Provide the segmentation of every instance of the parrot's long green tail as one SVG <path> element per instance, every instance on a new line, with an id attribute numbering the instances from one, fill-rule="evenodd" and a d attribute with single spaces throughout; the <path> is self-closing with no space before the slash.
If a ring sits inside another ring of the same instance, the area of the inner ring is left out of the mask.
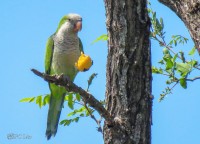
<path id="1" fill-rule="evenodd" d="M 58 98 L 51 96 L 50 101 L 48 115 L 47 123 L 46 136 L 48 141 L 51 137 L 51 136 L 55 136 L 57 131 L 58 125 L 59 120 L 60 116 L 64 101 L 64 96 L 66 95 L 63 95 L 62 98 Z"/>

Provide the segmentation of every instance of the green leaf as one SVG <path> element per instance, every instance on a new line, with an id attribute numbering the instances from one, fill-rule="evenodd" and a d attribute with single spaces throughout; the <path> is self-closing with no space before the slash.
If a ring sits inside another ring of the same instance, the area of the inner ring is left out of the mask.
<path id="1" fill-rule="evenodd" d="M 61 125 L 67 126 L 65 125 L 69 126 L 72 122 L 78 122 L 79 121 L 79 117 L 76 117 L 72 119 L 66 119 L 61 121 L 60 124 Z"/>
<path id="2" fill-rule="evenodd" d="M 38 104 L 38 105 L 41 109 L 42 105 L 42 95 L 38 96 L 37 96 L 36 100 L 36 104 Z"/>
<path id="3" fill-rule="evenodd" d="M 66 120 L 62 120 L 60 123 L 60 125 L 63 125 L 64 124 Z"/>
<path id="4" fill-rule="evenodd" d="M 78 116 L 82 117 L 86 116 L 82 113 Z"/>
<path id="5" fill-rule="evenodd" d="M 93 80 L 97 75 L 97 73 L 93 73 L 89 78 L 88 81 L 88 85 L 87 92 L 89 89 L 90 85 L 91 85 Z"/>
<path id="6" fill-rule="evenodd" d="M 185 90 L 187 87 L 186 79 L 183 77 L 179 79 L 181 87 L 182 86 Z"/>
<path id="7" fill-rule="evenodd" d="M 50 100 L 50 95 L 48 94 L 44 97 L 43 102 L 43 106 L 46 106 L 44 105 L 49 104 Z"/>
<path id="8" fill-rule="evenodd" d="M 73 98 L 73 94 L 71 92 L 68 96 L 68 104 L 69 108 L 74 109 L 73 104 L 74 106 Z"/>
<path id="9" fill-rule="evenodd" d="M 34 102 L 35 98 L 34 96 L 32 99 L 31 98 L 29 102 Z"/>
<path id="10" fill-rule="evenodd" d="M 163 20 L 164 19 L 160 18 L 160 24 L 162 28 L 163 31 L 164 25 Z"/>
<path id="11" fill-rule="evenodd" d="M 68 114 L 67 116 L 70 117 L 70 116 L 74 116 L 74 115 L 82 113 L 86 110 L 84 106 L 79 109 L 76 109 Z"/>
<path id="12" fill-rule="evenodd" d="M 79 117 L 77 117 L 72 120 L 74 123 L 74 121 L 77 122 L 79 121 Z"/>
<path id="13" fill-rule="evenodd" d="M 88 111 L 86 108 L 85 110 L 85 114 L 86 116 L 90 116 L 90 112 L 91 114 L 95 111 L 94 110 L 88 107 Z"/>
<path id="14" fill-rule="evenodd" d="M 166 59 L 170 59 L 170 61 L 172 57 L 170 53 L 169 52 L 165 54 L 164 53 L 163 61 L 164 59 L 167 63 L 168 60 Z"/>
<path id="15" fill-rule="evenodd" d="M 68 101 L 68 95 L 66 95 L 64 99 L 64 101 Z"/>
<path id="16" fill-rule="evenodd" d="M 86 108 L 84 106 L 82 107 L 78 110 L 76 111 L 81 112 L 82 112 L 86 110 Z"/>
<path id="17" fill-rule="evenodd" d="M 176 47 L 177 45 L 177 41 L 175 39 L 173 42 Z"/>
<path id="18" fill-rule="evenodd" d="M 153 66 L 152 67 L 152 73 L 161 74 L 163 74 L 163 71 L 160 67 L 159 69 Z"/>
<path id="19" fill-rule="evenodd" d="M 24 98 L 19 101 L 22 102 L 29 102 L 29 103 L 34 101 L 35 99 L 35 97 L 26 97 L 28 98 Z"/>
<path id="20" fill-rule="evenodd" d="M 74 94 L 76 95 L 76 100 L 80 102 L 81 98 L 81 97 L 79 93 Z"/>
<path id="21" fill-rule="evenodd" d="M 160 23 L 158 19 L 156 19 L 156 26 L 159 33 L 161 31 L 161 27 Z"/>
<path id="22" fill-rule="evenodd" d="M 183 37 L 183 38 L 185 42 L 186 44 L 188 40 L 188 38 Z"/>
<path id="23" fill-rule="evenodd" d="M 198 63 L 198 61 L 194 60 L 189 61 L 191 62 L 187 62 L 190 63 L 192 67 L 195 67 Z"/>
<path id="24" fill-rule="evenodd" d="M 172 83 L 171 80 L 167 80 L 166 83 L 167 85 L 168 83 L 168 85 Z"/>
<path id="25" fill-rule="evenodd" d="M 189 55 L 194 55 L 196 50 L 196 48 L 194 47 L 190 50 Z"/>
<path id="26" fill-rule="evenodd" d="M 70 112 L 67 116 L 70 116 L 68 117 L 72 116 L 76 114 L 76 111 L 74 111 Z"/>
<path id="27" fill-rule="evenodd" d="M 190 64 L 186 63 L 176 63 L 177 72 L 178 70 L 181 74 L 182 77 L 183 75 L 183 77 L 187 75 L 191 70 L 191 68 L 192 68 Z"/>
<path id="28" fill-rule="evenodd" d="M 92 44 L 96 43 L 100 41 L 107 41 L 108 39 L 108 35 L 106 34 L 104 34 L 100 36 L 92 42 Z"/>
<path id="29" fill-rule="evenodd" d="M 170 45 L 175 44 L 173 45 L 177 46 L 177 44 L 183 44 L 187 43 L 188 39 L 180 35 L 172 35 L 172 39 L 169 44 Z"/>
<path id="30" fill-rule="evenodd" d="M 167 70 L 171 69 L 174 65 L 171 59 L 166 59 L 166 70 Z"/>
<path id="31" fill-rule="evenodd" d="M 175 55 L 172 60 L 173 64 L 175 62 L 178 56 L 178 54 L 175 54 Z"/>
<path id="32" fill-rule="evenodd" d="M 152 14 L 152 18 L 155 22 L 156 18 L 156 12 L 152 12 L 153 16 Z"/>
<path id="33" fill-rule="evenodd" d="M 159 103 L 160 102 L 164 99 L 166 95 L 171 94 L 171 89 L 168 87 L 166 87 L 164 92 L 163 90 L 161 95 L 160 93 Z"/>
<path id="34" fill-rule="evenodd" d="M 185 59 L 184 52 L 180 51 L 179 54 L 180 52 L 181 59 L 183 62 L 184 63 L 185 63 Z"/>
<path id="35" fill-rule="evenodd" d="M 160 63 L 162 65 L 165 63 L 163 62 L 165 61 L 161 60 L 157 63 Z"/>
<path id="36" fill-rule="evenodd" d="M 164 48 L 163 49 L 163 53 L 164 55 L 169 53 L 169 51 L 166 47 Z"/>
<path id="37" fill-rule="evenodd" d="M 67 119 L 63 120 L 60 122 L 60 126 L 61 125 L 67 126 L 65 125 L 69 126 L 71 124 L 72 120 L 70 118 L 69 120 Z"/>

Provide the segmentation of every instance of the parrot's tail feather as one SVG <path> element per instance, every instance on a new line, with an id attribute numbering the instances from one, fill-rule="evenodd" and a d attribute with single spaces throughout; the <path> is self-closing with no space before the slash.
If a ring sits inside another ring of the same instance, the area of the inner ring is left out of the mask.
<path id="1" fill-rule="evenodd" d="M 57 131 L 58 125 L 59 120 L 60 116 L 64 101 L 64 96 L 66 95 L 63 95 L 62 98 L 58 98 L 51 96 L 50 101 L 48 115 L 47 123 L 46 136 L 48 141 L 51 137 L 51 136 L 55 136 Z"/>

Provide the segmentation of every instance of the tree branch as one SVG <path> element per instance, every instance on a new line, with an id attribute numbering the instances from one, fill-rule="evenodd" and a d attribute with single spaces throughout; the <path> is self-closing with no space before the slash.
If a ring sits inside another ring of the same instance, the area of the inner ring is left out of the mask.
<path id="1" fill-rule="evenodd" d="M 53 75 L 51 76 L 44 73 L 42 73 L 35 69 L 31 69 L 32 72 L 38 76 L 42 78 L 46 81 L 58 85 L 65 87 L 67 91 L 72 91 L 76 93 L 79 93 L 84 101 L 86 102 L 100 114 L 105 120 L 109 125 L 113 125 L 114 122 L 112 117 L 109 113 L 95 97 L 81 88 L 82 87 L 79 87 L 72 82 L 66 77 L 63 75 Z"/>
<path id="2" fill-rule="evenodd" d="M 199 14 L 200 16 L 200 1 L 198 0 L 163 0 L 157 0 L 160 2 L 171 9 L 174 13 L 175 12 L 184 23 L 188 29 L 193 40 L 195 44 L 196 50 L 197 48 L 199 55 L 200 53 L 200 43 L 199 38 L 200 40 L 200 35 L 199 31 L 200 27 L 199 23 L 200 19 Z"/>

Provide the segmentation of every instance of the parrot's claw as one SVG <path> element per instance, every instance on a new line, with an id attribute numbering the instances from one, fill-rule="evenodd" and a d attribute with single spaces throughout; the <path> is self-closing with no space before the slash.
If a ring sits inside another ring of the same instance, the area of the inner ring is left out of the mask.
<path id="1" fill-rule="evenodd" d="M 57 79 L 61 79 L 65 81 L 71 82 L 70 78 L 62 73 L 63 74 L 56 75 L 58 74 L 54 75 L 56 78 Z"/>
<path id="2" fill-rule="evenodd" d="M 69 77 L 66 75 L 63 74 L 63 72 L 60 76 L 59 74 L 58 77 L 62 77 L 64 79 L 68 79 L 66 80 L 71 81 Z"/>
<path id="3" fill-rule="evenodd" d="M 58 78 L 63 78 L 69 80 L 70 80 L 70 78 L 62 73 L 63 74 L 58 75 L 54 75 L 56 76 L 56 78 L 60 79 Z"/>
<path id="4" fill-rule="evenodd" d="M 60 79 L 62 77 L 62 73 L 61 75 L 55 74 L 53 75 L 51 76 L 53 76 L 57 79 Z"/>

